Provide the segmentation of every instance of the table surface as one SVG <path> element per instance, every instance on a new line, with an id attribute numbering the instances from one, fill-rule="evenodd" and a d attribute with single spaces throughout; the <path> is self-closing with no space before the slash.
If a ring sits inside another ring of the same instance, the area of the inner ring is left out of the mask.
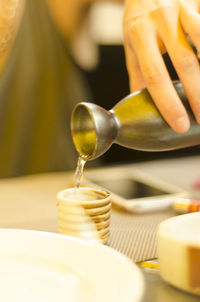
<path id="1" fill-rule="evenodd" d="M 193 157 L 188 157 L 155 161 L 139 163 L 132 165 L 132 167 L 139 169 L 152 175 L 160 178 L 170 183 L 174 184 L 187 191 L 189 191 L 194 198 L 200 198 L 200 189 L 195 189 L 193 186 L 194 182 L 198 179 L 200 180 L 200 156 L 191 156 Z M 158 272 L 151 271 L 143 271 L 144 276 L 146 285 L 146 289 L 144 297 L 142 302 L 167 302 L 171 301 L 182 302 L 195 302 L 200 301 L 200 297 L 183 292 L 173 287 L 162 280 Z"/>
<path id="2" fill-rule="evenodd" d="M 73 179 L 73 173 L 65 172 L 60 173 L 55 173 L 25 176 L 16 178 L 6 179 L 0 179 L 0 227 L 7 228 L 19 228 L 40 230 L 44 231 L 57 232 L 57 221 L 55 195 L 61 190 L 66 188 Z M 200 176 L 200 156 L 188 157 L 130 164 L 128 165 L 130 169 L 136 168 L 180 187 L 190 192 L 196 198 L 200 198 L 200 189 L 195 189 L 192 185 Z M 146 283 L 146 290 L 142 302 L 167 302 L 171 301 L 192 302 L 199 301 L 199 297 L 194 296 L 180 291 L 165 283 L 160 277 L 158 272 L 149 272 L 143 271 L 144 276 Z"/>

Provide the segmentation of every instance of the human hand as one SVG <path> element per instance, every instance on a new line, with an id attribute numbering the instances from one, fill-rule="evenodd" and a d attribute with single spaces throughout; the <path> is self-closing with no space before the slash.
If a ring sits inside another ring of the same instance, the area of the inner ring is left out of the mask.
<path id="1" fill-rule="evenodd" d="M 126 60 L 130 81 L 130 87 L 131 91 L 135 91 L 147 87 L 157 107 L 169 125 L 176 131 L 180 133 L 186 132 L 190 126 L 189 118 L 186 111 L 174 88 L 161 54 L 167 51 L 175 68 L 180 80 L 182 83 L 193 112 L 198 123 L 200 123 L 200 69 L 198 60 L 194 52 L 187 39 L 189 37 L 200 54 L 200 0 L 126 0 L 124 15 L 124 43 L 126 56 Z"/>

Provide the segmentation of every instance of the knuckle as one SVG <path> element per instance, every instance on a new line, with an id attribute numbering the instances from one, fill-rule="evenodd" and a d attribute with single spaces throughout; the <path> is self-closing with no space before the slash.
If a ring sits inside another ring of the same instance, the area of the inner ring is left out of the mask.
<path id="1" fill-rule="evenodd" d="M 163 82 L 166 78 L 166 72 L 159 68 L 160 67 L 146 65 L 146 66 L 143 67 L 142 71 L 147 84 L 159 84 Z"/>
<path id="2" fill-rule="evenodd" d="M 138 19 L 136 18 L 134 18 L 130 20 L 128 25 L 127 30 L 128 34 L 132 35 L 130 36 L 137 40 L 138 39 L 140 38 L 142 30 L 141 32 L 141 22 L 138 17 Z"/>
<path id="3" fill-rule="evenodd" d="M 141 24 L 136 22 L 134 21 L 136 20 L 131 20 L 129 24 L 124 28 L 123 34 L 125 43 L 124 44 L 131 48 L 129 49 L 135 49 L 133 48 L 138 46 L 136 45 L 144 45 L 145 42 L 143 41 L 145 40 L 142 33 L 143 33 L 143 30 L 141 30 Z"/>
<path id="4" fill-rule="evenodd" d="M 127 36 L 132 37 L 130 38 L 136 41 L 138 40 L 139 41 L 144 40 L 144 32 L 146 32 L 146 28 L 148 24 L 147 19 L 146 21 L 143 17 L 137 16 L 131 16 L 125 20 L 123 24 L 124 32 L 126 35 Z"/>
<path id="5" fill-rule="evenodd" d="M 192 24 L 194 25 L 191 25 L 190 31 L 192 36 L 193 36 L 194 39 L 198 41 L 200 38 L 200 25 L 199 23 L 197 27 L 197 24 Z"/>
<path id="6" fill-rule="evenodd" d="M 176 67 L 180 70 L 186 70 L 191 69 L 195 66 L 196 62 L 196 61 L 193 55 L 189 54 L 183 54 L 179 55 L 176 59 L 175 57 L 175 63 Z"/>

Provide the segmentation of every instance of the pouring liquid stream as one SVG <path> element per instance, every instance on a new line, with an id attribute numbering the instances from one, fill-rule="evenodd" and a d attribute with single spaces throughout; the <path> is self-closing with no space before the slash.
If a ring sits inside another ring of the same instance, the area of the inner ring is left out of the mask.
<path id="1" fill-rule="evenodd" d="M 81 191 L 80 189 L 81 183 L 83 176 L 84 167 L 87 161 L 87 159 L 86 158 L 79 155 L 75 172 L 74 179 L 74 191 L 72 195 L 67 197 L 69 197 L 73 202 L 73 200 L 77 202 L 77 200 L 80 204 L 76 204 L 77 208 L 77 215 L 80 215 L 86 219 L 85 222 L 79 225 L 79 235 L 85 239 L 93 240 L 96 242 L 100 242 L 100 239 L 94 222 L 90 217 L 90 216 L 85 213 L 84 209 L 81 204 L 81 202 L 86 200 L 85 199 L 87 197 L 88 201 L 93 200 L 93 196 L 92 194 L 88 194 L 84 195 Z"/>
<path id="2" fill-rule="evenodd" d="M 79 155 L 77 163 L 77 166 L 75 171 L 74 180 L 74 191 L 73 196 L 71 196 L 73 200 L 80 201 L 80 203 L 83 198 L 84 200 L 84 198 L 81 193 L 80 188 L 81 182 L 83 177 L 83 173 L 84 167 L 86 163 L 86 158 Z"/>
<path id="3" fill-rule="evenodd" d="M 75 187 L 76 193 L 80 187 L 81 182 L 82 180 L 84 167 L 86 163 L 86 159 L 80 156 L 79 156 L 76 169 L 75 174 Z"/>

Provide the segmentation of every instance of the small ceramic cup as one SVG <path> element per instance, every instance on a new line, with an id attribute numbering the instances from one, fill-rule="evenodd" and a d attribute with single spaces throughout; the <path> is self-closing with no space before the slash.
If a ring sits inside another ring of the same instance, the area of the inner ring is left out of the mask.
<path id="1" fill-rule="evenodd" d="M 58 232 L 64 234 L 81 238 L 91 241 L 96 242 L 105 243 L 109 240 L 110 234 L 109 228 L 110 224 L 111 202 L 110 193 L 104 190 L 87 187 L 80 187 L 79 189 L 71 188 L 60 191 L 57 195 L 58 225 Z"/>

